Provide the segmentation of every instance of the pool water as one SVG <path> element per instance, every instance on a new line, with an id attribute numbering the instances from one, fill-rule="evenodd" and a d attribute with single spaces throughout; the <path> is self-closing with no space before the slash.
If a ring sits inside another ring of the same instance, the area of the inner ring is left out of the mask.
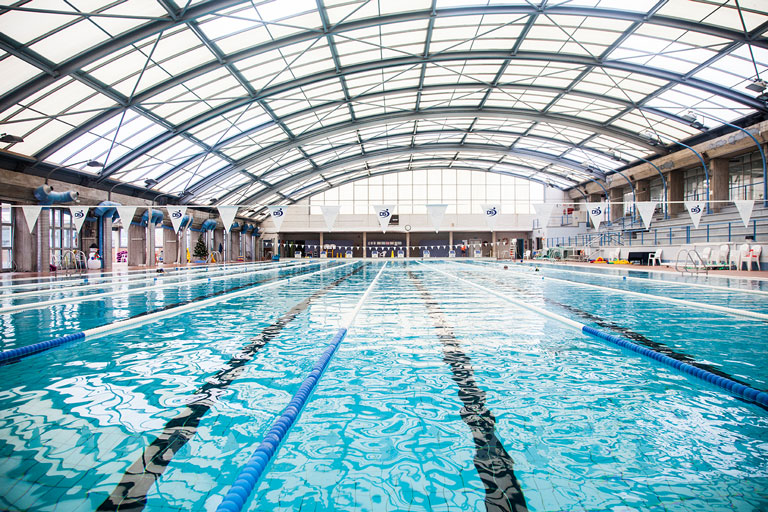
<path id="1" fill-rule="evenodd" d="M 578 281 L 672 297 L 670 286 L 652 282 L 614 281 L 511 264 L 505 271 L 499 263 L 389 261 L 319 384 L 243 509 L 299 511 L 558 510 L 765 510 L 768 506 L 768 411 L 692 377 L 580 333 L 466 283 L 476 283 L 595 327 L 662 346 L 762 390 L 767 390 L 765 321 L 624 296 L 618 291 L 580 287 Z M 337 330 L 343 315 L 352 310 L 384 263 L 356 261 L 330 271 L 104 337 L 43 352 L 0 367 L 0 510 L 115 510 L 199 510 L 215 510 L 270 425 L 292 397 Z M 22 328 L 2 330 L 4 347 L 33 343 L 52 337 L 46 324 L 35 334 L 32 322 L 55 321 L 58 334 L 148 310 L 146 295 L 142 301 L 103 302 L 109 313 L 87 316 L 84 309 L 51 308 L 44 319 L 17 314 Z M 765 312 L 768 297 L 701 289 L 696 300 Z M 166 306 L 186 296 L 170 291 L 161 303 Z M 204 285 L 193 293 L 211 293 Z"/>

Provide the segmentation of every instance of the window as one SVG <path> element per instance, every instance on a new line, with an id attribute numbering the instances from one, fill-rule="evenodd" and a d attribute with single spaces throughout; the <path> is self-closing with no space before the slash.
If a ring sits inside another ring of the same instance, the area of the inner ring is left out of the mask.
<path id="1" fill-rule="evenodd" d="M 763 199 L 763 182 L 762 161 L 758 152 L 755 152 L 731 159 L 729 165 L 729 200 L 756 199 Z"/>
<path id="2" fill-rule="evenodd" d="M 684 172 L 684 200 L 707 200 L 706 193 L 706 181 L 704 171 L 702 167 L 698 167 Z"/>
<path id="3" fill-rule="evenodd" d="M 60 262 L 64 252 L 74 249 L 78 249 L 78 233 L 69 210 L 57 209 L 51 208 L 49 211 L 50 224 L 49 237 L 51 256 L 51 263 Z"/>
<path id="4" fill-rule="evenodd" d="M 13 212 L 10 204 L 2 203 L 0 218 L 1 222 L 2 236 L 0 246 L 0 268 L 3 270 L 13 270 Z"/>

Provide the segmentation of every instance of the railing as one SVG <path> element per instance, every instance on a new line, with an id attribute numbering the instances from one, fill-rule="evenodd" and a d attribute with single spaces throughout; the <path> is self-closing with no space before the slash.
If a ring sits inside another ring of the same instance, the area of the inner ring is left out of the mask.
<path id="1" fill-rule="evenodd" d="M 206 259 L 206 263 L 209 264 L 212 262 L 220 264 L 223 264 L 223 262 L 221 254 L 219 251 L 211 251 Z"/>
<path id="2" fill-rule="evenodd" d="M 706 274 L 708 274 L 708 268 L 707 263 L 694 247 L 693 249 L 681 249 L 677 254 L 675 261 L 675 270 L 684 273 L 693 273 L 697 274 L 703 271 Z M 680 255 L 683 254 L 683 258 L 681 262 Z"/>

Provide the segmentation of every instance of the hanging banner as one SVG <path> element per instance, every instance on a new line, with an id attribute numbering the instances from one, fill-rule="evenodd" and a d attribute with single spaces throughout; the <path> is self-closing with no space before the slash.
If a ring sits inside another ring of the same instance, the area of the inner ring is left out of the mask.
<path id="1" fill-rule="evenodd" d="M 178 234 L 181 223 L 186 211 L 187 207 L 183 206 L 166 206 L 167 210 L 169 214 L 173 228 L 175 233 Z"/>
<path id="2" fill-rule="evenodd" d="M 701 201 L 685 201 L 684 204 L 690 215 L 695 228 L 699 228 L 700 219 L 703 214 L 705 206 L 705 202 Z"/>
<path id="3" fill-rule="evenodd" d="M 441 224 L 446 210 L 448 205 L 444 204 L 434 204 L 432 205 L 426 205 L 426 207 L 436 233 L 438 233 Z"/>
<path id="4" fill-rule="evenodd" d="M 218 206 L 217 209 L 222 220 L 225 231 L 229 232 L 237 212 L 239 206 Z"/>
<path id="5" fill-rule="evenodd" d="M 272 219 L 275 225 L 276 230 L 279 232 L 287 211 L 287 206 L 268 206 Z"/>
<path id="6" fill-rule="evenodd" d="M 495 226 L 498 218 L 499 210 L 499 205 L 482 205 L 483 208 L 487 224 L 491 232 L 495 231 Z"/>
<path id="7" fill-rule="evenodd" d="M 333 226 L 340 210 L 340 206 L 320 206 L 322 214 L 324 218 L 328 231 L 332 231 Z"/>
<path id="8" fill-rule="evenodd" d="M 88 208 L 87 207 L 73 206 L 69 207 L 71 213 L 74 224 L 75 224 L 76 230 L 78 234 L 85 220 Z"/>
<path id="9" fill-rule="evenodd" d="M 115 206 L 117 211 L 123 227 L 127 229 L 133 219 L 137 206 Z"/>
<path id="10" fill-rule="evenodd" d="M 635 202 L 634 205 L 636 209 L 640 214 L 642 220 L 646 230 L 650 228 L 651 223 L 653 214 L 657 205 L 657 202 L 650 201 L 646 202 Z"/>
<path id="11" fill-rule="evenodd" d="M 747 227 L 751 218 L 751 214 L 753 210 L 754 204 L 754 200 L 733 200 L 734 203 L 746 228 Z"/>
<path id="12" fill-rule="evenodd" d="M 42 206 L 34 205 L 30 205 L 26 206 L 22 206 L 22 211 L 28 227 L 30 234 L 32 233 L 34 226 L 39 216 Z"/>
<path id="13" fill-rule="evenodd" d="M 393 209 L 393 205 L 374 205 L 373 207 L 376 213 L 379 222 L 383 232 L 386 232 L 386 229 L 391 219 Z"/>
<path id="14" fill-rule="evenodd" d="M 595 230 L 598 230 L 600 225 L 604 220 L 605 208 L 605 204 L 601 202 L 587 202 L 586 205 L 589 219 L 592 223 Z"/>
<path id="15" fill-rule="evenodd" d="M 555 205 L 554 203 L 542 203 L 540 204 L 534 204 L 535 218 L 538 222 L 538 228 L 542 229 L 546 228 L 553 209 L 554 209 Z"/>

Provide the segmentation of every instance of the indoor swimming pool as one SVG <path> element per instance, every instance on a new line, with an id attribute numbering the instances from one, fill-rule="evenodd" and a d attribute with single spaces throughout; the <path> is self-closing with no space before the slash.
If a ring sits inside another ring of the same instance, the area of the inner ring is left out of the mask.
<path id="1" fill-rule="evenodd" d="M 5 282 L 0 299 L 0 509 L 55 511 L 108 510 L 187 511 L 237 510 L 225 499 L 248 473 L 249 462 L 313 374 L 317 383 L 290 427 L 243 501 L 242 511 L 532 511 L 657 510 L 758 511 L 768 509 L 768 405 L 749 398 L 768 389 L 768 290 L 758 281 L 715 279 L 662 279 L 659 275 L 490 261 L 338 260 L 297 261 L 151 274 L 111 275 L 63 285 L 33 281 Z M 668 357 L 662 362 L 579 329 L 580 324 Z M 671 359 L 721 379 L 715 383 L 668 364 Z M 44 342 L 84 331 L 85 335 L 53 347 Z"/>

